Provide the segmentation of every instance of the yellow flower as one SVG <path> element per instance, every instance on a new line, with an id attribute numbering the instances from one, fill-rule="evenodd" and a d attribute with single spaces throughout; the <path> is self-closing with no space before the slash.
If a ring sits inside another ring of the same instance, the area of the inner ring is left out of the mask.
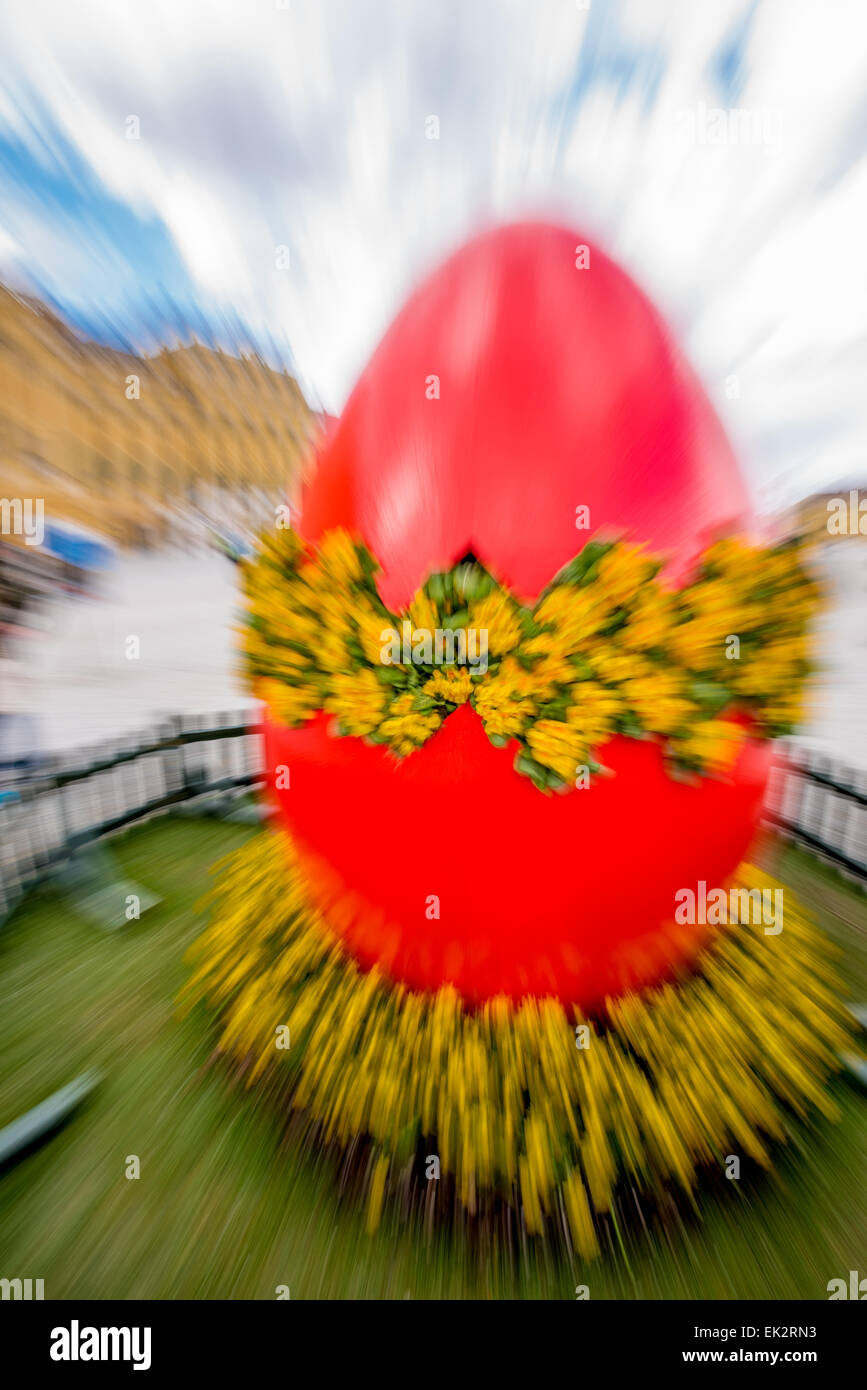
<path id="1" fill-rule="evenodd" d="M 686 698 L 681 677 L 677 672 L 663 669 L 656 669 L 650 674 L 626 681 L 622 687 L 623 698 L 636 715 L 639 723 L 646 730 L 661 734 L 671 734 L 683 726 L 695 711 L 695 705 Z"/>
<path id="2" fill-rule="evenodd" d="M 645 555 L 640 548 L 618 543 L 605 554 L 599 563 L 597 582 L 605 598 L 613 608 L 623 606 L 636 594 L 651 576 L 655 567 L 654 562 Z"/>
<path id="3" fill-rule="evenodd" d="M 400 694 L 390 704 L 386 718 L 380 727 L 380 732 L 393 750 L 401 756 L 405 756 L 423 743 L 438 728 L 442 721 L 442 716 L 434 712 L 425 713 L 414 710 L 415 695 L 411 690 Z"/>
<path id="4" fill-rule="evenodd" d="M 332 677 L 330 684 L 330 692 L 325 701 L 325 710 L 335 715 L 345 733 L 357 736 L 364 736 L 373 732 L 378 726 L 384 709 L 386 696 L 384 689 L 371 669 L 363 669 L 351 674 L 339 674 Z"/>
<path id="5" fill-rule="evenodd" d="M 433 640 L 433 634 L 440 625 L 439 614 L 436 604 L 423 590 L 419 590 L 414 597 L 410 605 L 408 615 L 415 628 L 431 633 L 431 640 Z"/>
<path id="6" fill-rule="evenodd" d="M 565 782 L 570 783 L 574 781 L 577 766 L 586 761 L 587 743 L 582 730 L 574 725 L 555 720 L 543 719 L 538 721 L 527 731 L 526 740 L 535 761 L 551 769 Z"/>
<path id="7" fill-rule="evenodd" d="M 668 644 L 672 658 L 680 664 L 694 671 L 704 671 L 729 664 L 726 659 L 726 640 L 730 635 L 738 636 L 741 629 L 737 622 L 737 616 L 725 613 L 717 614 L 697 612 L 671 630 Z"/>
<path id="8" fill-rule="evenodd" d="M 254 693 L 265 702 L 271 714 L 280 722 L 290 726 L 301 724 L 314 715 L 320 707 L 320 699 L 317 689 L 303 685 L 294 686 L 272 679 L 264 679 L 255 684 Z"/>
<path id="9" fill-rule="evenodd" d="M 719 569 L 730 579 L 748 581 L 752 576 L 755 566 L 755 551 L 740 539 L 735 537 L 725 537 L 714 542 L 708 549 L 703 557 L 705 569 Z"/>
<path id="10" fill-rule="evenodd" d="M 396 636 L 399 645 L 400 641 L 400 629 L 394 626 L 391 620 L 368 603 L 360 603 L 352 612 L 362 650 L 366 659 L 372 666 L 377 667 L 383 664 L 383 648 Z"/>
<path id="11" fill-rule="evenodd" d="M 361 563 L 351 536 L 343 528 L 336 528 L 326 533 L 320 544 L 318 552 L 318 562 L 324 575 L 335 585 L 346 589 L 362 577 Z"/>
<path id="12" fill-rule="evenodd" d="M 329 673 L 345 672 L 352 664 L 348 645 L 354 633 L 349 608 L 339 595 L 329 592 L 321 595 L 318 630 L 309 645 L 313 647 L 320 670 Z"/>
<path id="13" fill-rule="evenodd" d="M 566 657 L 559 653 L 550 651 L 539 656 L 545 634 L 532 640 L 532 652 L 529 643 L 523 650 L 523 655 L 531 655 L 537 658 L 528 669 L 511 657 L 507 657 L 492 679 L 504 681 L 517 698 L 528 698 L 540 704 L 553 697 L 559 688 L 571 685 L 576 678 L 576 668 Z"/>
<path id="14" fill-rule="evenodd" d="M 497 589 L 484 598 L 476 601 L 471 605 L 469 625 L 479 631 L 487 631 L 487 649 L 490 656 L 500 657 L 514 650 L 521 638 L 521 627 L 513 601 L 502 590 Z"/>
<path id="15" fill-rule="evenodd" d="M 549 631 L 529 640 L 524 647 L 528 655 L 554 653 L 565 655 L 578 651 L 598 632 L 609 616 L 604 604 L 604 598 L 597 586 L 577 587 L 567 584 L 561 584 L 552 589 L 534 611 L 535 622 Z"/>
<path id="16" fill-rule="evenodd" d="M 782 693 L 776 698 L 769 700 L 760 711 L 761 722 L 766 726 L 795 729 L 805 722 L 807 703 L 798 690 Z"/>
<path id="17" fill-rule="evenodd" d="M 675 752 L 687 761 L 697 763 L 702 769 L 715 773 L 725 773 L 731 769 L 736 759 L 744 734 L 743 728 L 732 721 L 724 719 L 710 719 L 696 722 L 684 737 L 676 739 L 672 745 Z"/>
<path id="18" fill-rule="evenodd" d="M 333 926 L 317 910 L 290 837 L 265 833 L 253 837 L 226 863 L 209 898 L 208 924 L 188 955 L 195 967 L 182 995 L 182 1010 L 203 1001 L 219 1020 L 215 1036 L 228 1060 L 264 1097 L 346 1151 L 363 1137 L 369 1153 L 368 1221 L 374 1227 L 387 1200 L 390 1172 L 400 1178 L 415 1135 L 435 1135 L 443 1173 L 453 1178 L 461 1203 L 472 1209 L 482 1193 L 511 1192 L 530 1228 L 541 1232 L 563 1204 L 574 1248 L 583 1259 L 598 1254 L 597 1217 L 610 1211 L 617 1189 L 664 1193 L 673 1185 L 690 1195 L 707 1156 L 732 1143 L 758 1163 L 768 1165 L 768 1139 L 786 1141 L 791 1111 L 837 1114 L 826 1085 L 840 1053 L 852 1048 L 851 1026 L 836 996 L 838 988 L 824 939 L 795 901 L 786 897 L 786 951 L 768 951 L 760 929 L 737 921 L 719 931 L 689 972 L 674 983 L 615 996 L 576 1066 L 573 1029 L 583 1016 L 554 999 L 494 999 L 469 1008 L 449 984 L 431 992 L 406 991 L 375 969 L 361 971 Z M 780 886 L 745 864 L 734 884 L 751 892 Z M 292 1049 L 274 1048 L 274 1019 L 291 1025 Z"/>
<path id="19" fill-rule="evenodd" d="M 535 712 L 535 706 L 531 700 L 519 692 L 511 678 L 512 674 L 505 663 L 501 671 L 477 684 L 473 692 L 473 704 L 489 736 L 506 738 L 518 735 Z"/>
<path id="20" fill-rule="evenodd" d="M 798 723 L 809 664 L 808 629 L 820 595 L 796 547 L 756 550 L 737 540 L 722 540 L 707 551 L 695 581 L 674 594 L 654 581 L 655 562 L 635 547 L 618 544 L 605 553 L 587 583 L 559 583 L 542 598 L 533 615 L 535 633 L 524 641 L 521 605 L 503 588 L 470 602 L 468 627 L 486 633 L 486 648 L 497 665 L 485 673 L 452 667 L 434 670 L 423 687 L 395 695 L 376 679 L 384 662 L 401 665 L 401 621 L 382 607 L 372 579 L 374 565 L 345 530 L 328 532 L 314 553 L 289 530 L 264 537 L 258 559 L 243 566 L 243 584 L 249 616 L 242 642 L 247 671 L 279 719 L 298 725 L 323 706 L 336 716 L 341 730 L 362 736 L 379 734 L 400 754 L 419 746 L 440 724 L 445 707 L 471 700 L 491 738 L 522 737 L 537 760 L 559 772 L 607 739 L 622 718 L 671 741 L 672 752 L 697 767 L 725 770 L 735 753 L 743 731 L 725 718 L 702 718 L 715 703 L 698 705 L 689 692 L 695 678 L 720 696 L 715 708 L 739 701 L 750 708 L 759 727 L 775 732 Z M 415 630 L 436 631 L 442 620 L 436 602 L 421 589 L 405 613 Z M 745 644 L 734 656 L 728 641 L 736 636 Z M 670 659 L 666 668 L 649 655 L 661 651 Z"/>
<path id="21" fill-rule="evenodd" d="M 597 679 L 605 683 L 616 683 L 636 679 L 651 673 L 654 668 L 642 653 L 625 651 L 615 642 L 610 640 L 593 645 L 587 652 L 587 659 Z"/>
<path id="22" fill-rule="evenodd" d="M 627 623 L 618 633 L 618 639 L 627 649 L 644 650 L 664 647 L 673 622 L 674 610 L 673 596 L 649 581 L 638 593 Z"/>
<path id="23" fill-rule="evenodd" d="M 621 710 L 620 694 L 591 682 L 582 682 L 573 687 L 572 694 L 573 700 L 566 712 L 567 722 L 579 728 L 586 749 L 592 751 L 609 739 L 613 732 L 615 722 Z"/>
<path id="24" fill-rule="evenodd" d="M 423 687 L 424 692 L 434 698 L 457 704 L 465 703 L 469 698 L 472 691 L 472 679 L 470 671 L 465 668 L 446 667 L 437 669 Z"/>

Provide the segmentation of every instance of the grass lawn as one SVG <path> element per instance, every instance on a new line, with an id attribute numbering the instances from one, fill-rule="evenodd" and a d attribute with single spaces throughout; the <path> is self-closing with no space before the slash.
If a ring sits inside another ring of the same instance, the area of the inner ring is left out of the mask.
<path id="1" fill-rule="evenodd" d="M 162 895 L 162 904 L 115 934 L 105 934 L 74 915 L 67 902 L 51 889 L 33 894 L 0 933 L 0 1127 L 93 1065 L 104 1073 L 101 1087 L 59 1133 L 0 1177 L 0 1276 L 44 1278 L 46 1298 L 274 1298 L 277 1285 L 290 1285 L 292 1297 L 573 1298 L 576 1283 L 589 1284 L 591 1298 L 826 1298 L 827 1280 L 867 1269 L 867 1189 L 864 1182 L 867 1096 L 842 1078 L 834 1084 L 842 1121 L 801 1130 L 801 1142 L 778 1152 L 770 1175 L 744 1161 L 740 1182 L 715 1181 L 701 1200 L 701 1218 L 672 1211 L 624 1237 L 616 1250 L 590 1265 L 574 1264 L 550 1241 L 529 1241 L 519 1252 L 494 1231 L 482 1242 L 461 1226 L 426 1236 L 404 1224 L 399 1210 L 387 1208 L 379 1233 L 369 1237 L 351 1196 L 340 1194 L 334 1158 L 297 1152 L 276 1118 L 210 1060 L 214 1044 L 203 1012 L 178 1021 L 173 1002 L 188 972 L 181 957 L 202 926 L 192 907 L 206 886 L 209 864 L 256 832 L 229 824 L 165 819 L 130 832 L 112 848 L 130 876 Z M 842 948 L 841 971 L 853 999 L 867 1001 L 867 898 L 801 852 L 769 840 L 760 849 L 761 862 L 796 891 Z M 139 1181 L 125 1179 L 125 1160 L 133 1153 L 142 1161 Z"/>

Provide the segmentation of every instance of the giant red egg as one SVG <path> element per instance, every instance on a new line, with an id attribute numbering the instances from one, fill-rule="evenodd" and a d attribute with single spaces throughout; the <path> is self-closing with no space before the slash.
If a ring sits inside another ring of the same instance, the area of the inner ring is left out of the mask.
<path id="1" fill-rule="evenodd" d="M 594 533 L 619 533 L 666 558 L 666 573 L 677 583 L 714 536 L 748 522 L 745 491 L 720 422 L 657 312 L 628 276 L 577 232 L 542 224 L 521 224 L 481 235 L 453 256 L 412 295 L 372 356 L 327 442 L 303 499 L 299 530 L 312 543 L 338 525 L 361 537 L 380 563 L 379 592 L 393 610 L 405 605 L 429 575 L 472 553 L 521 598 L 530 601 Z M 760 810 L 768 763 L 767 745 L 749 742 L 726 780 L 676 781 L 667 773 L 658 744 L 616 737 L 600 754 L 612 777 L 594 777 L 589 788 L 547 797 L 512 769 L 514 749 L 491 746 L 472 707 L 462 705 L 423 746 L 400 762 L 385 748 L 331 735 L 325 716 L 292 731 L 265 719 L 267 766 L 290 765 L 289 786 L 277 796 L 323 911 L 359 962 L 420 990 L 452 983 L 471 1004 L 494 995 L 551 994 L 589 1008 L 627 987 L 653 982 L 696 954 L 704 928 L 671 926 L 677 889 L 724 882 L 744 855 Z"/>

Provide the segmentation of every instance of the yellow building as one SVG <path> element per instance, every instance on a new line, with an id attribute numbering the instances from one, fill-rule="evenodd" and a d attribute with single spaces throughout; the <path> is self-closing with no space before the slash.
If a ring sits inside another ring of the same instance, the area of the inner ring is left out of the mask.
<path id="1" fill-rule="evenodd" d="M 43 497 L 47 517 L 83 523 L 123 544 L 155 543 L 170 537 L 178 518 L 200 511 L 219 515 L 219 498 L 232 501 L 232 517 L 262 515 L 281 500 L 310 457 L 319 424 L 295 380 L 252 355 L 232 356 L 198 344 L 142 357 L 86 341 L 41 302 L 0 287 L 0 450 L 3 497 Z"/>

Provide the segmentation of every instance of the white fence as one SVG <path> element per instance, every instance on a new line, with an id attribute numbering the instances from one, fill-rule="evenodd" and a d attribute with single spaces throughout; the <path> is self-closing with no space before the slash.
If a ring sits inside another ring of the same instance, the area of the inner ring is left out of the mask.
<path id="1" fill-rule="evenodd" d="M 808 849 L 831 862 L 867 886 L 867 770 L 853 768 L 829 756 L 790 742 L 778 747 L 765 798 L 765 817 L 770 824 Z"/>
<path id="2" fill-rule="evenodd" d="M 133 823 L 210 793 L 241 793 L 263 780 L 263 769 L 259 736 L 249 727 L 247 711 L 232 714 L 176 716 L 152 730 L 85 749 L 3 769 L 0 784 L 0 922 L 10 912 L 27 888 L 81 847 Z"/>

